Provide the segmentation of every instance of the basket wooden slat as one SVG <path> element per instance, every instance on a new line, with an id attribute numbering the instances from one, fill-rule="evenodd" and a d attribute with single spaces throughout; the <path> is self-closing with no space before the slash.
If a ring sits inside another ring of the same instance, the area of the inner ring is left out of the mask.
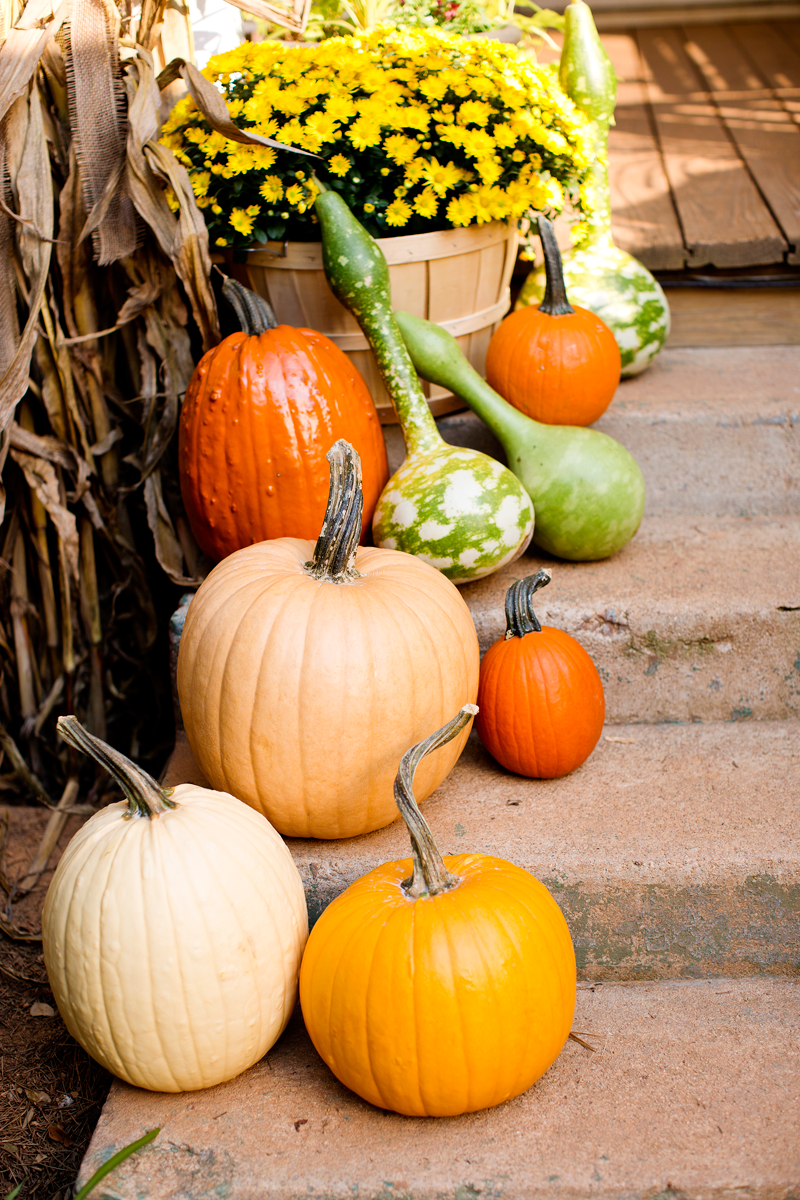
<path id="1" fill-rule="evenodd" d="M 509 308 L 509 285 L 516 255 L 518 237 L 517 228 L 498 222 L 482 226 L 379 240 L 389 265 L 394 306 L 443 325 L 457 338 L 464 354 L 482 375 L 490 337 Z M 320 243 L 287 243 L 249 252 L 247 266 L 251 287 L 271 303 L 281 323 L 318 329 L 332 339 L 349 357 L 363 375 L 371 391 L 382 423 L 394 423 L 396 416 L 369 347 L 354 318 L 331 293 L 324 276 Z M 424 389 L 435 415 L 464 407 L 449 391 L 424 383 Z"/>

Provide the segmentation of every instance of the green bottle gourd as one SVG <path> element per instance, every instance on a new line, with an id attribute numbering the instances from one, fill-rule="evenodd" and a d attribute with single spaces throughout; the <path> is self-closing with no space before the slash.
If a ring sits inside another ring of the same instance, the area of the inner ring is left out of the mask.
<path id="1" fill-rule="evenodd" d="M 637 532 L 644 511 L 645 489 L 640 468 L 627 450 L 608 435 L 582 426 L 543 425 L 520 413 L 488 385 L 462 355 L 456 340 L 440 326 L 403 312 L 394 313 L 417 371 L 423 378 L 446 387 L 468 403 L 503 445 L 511 469 L 523 484 L 535 504 L 536 520 L 533 541 L 552 555 L 575 562 L 607 558 L 625 546 Z"/>
<path id="2" fill-rule="evenodd" d="M 376 546 L 409 552 L 430 563 L 456 584 L 484 577 L 519 556 L 531 540 L 534 516 L 530 497 L 514 474 L 487 454 L 446 444 L 438 431 L 392 311 L 388 266 L 380 249 L 356 219 L 340 195 L 332 191 L 322 191 L 314 205 L 321 226 L 324 270 L 333 293 L 355 316 L 370 343 L 400 421 L 407 448 L 407 459 L 388 482 L 378 501 L 373 520 L 373 535 Z"/>
<path id="3" fill-rule="evenodd" d="M 562 89 L 593 123 L 595 130 L 595 154 L 588 181 L 583 185 L 584 217 L 576 245 L 563 255 L 564 277 L 570 302 L 594 311 L 613 331 L 621 351 L 623 379 L 644 371 L 665 343 L 670 327 L 669 307 L 662 288 L 643 264 L 615 245 L 612 238 L 607 157 L 608 132 L 616 100 L 616 78 L 614 69 L 600 41 L 589 5 L 583 0 L 572 0 L 565 9 L 565 37 L 559 67 L 559 78 Z M 540 303 L 547 283 L 543 266 L 528 275 L 516 307 Z"/>

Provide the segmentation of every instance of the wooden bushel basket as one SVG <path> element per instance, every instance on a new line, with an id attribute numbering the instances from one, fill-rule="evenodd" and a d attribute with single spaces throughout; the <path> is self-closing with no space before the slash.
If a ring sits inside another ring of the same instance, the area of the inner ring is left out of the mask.
<path id="1" fill-rule="evenodd" d="M 393 306 L 437 323 L 456 337 L 465 356 L 483 376 L 488 342 L 510 305 L 509 284 L 515 261 L 518 238 L 517 225 L 495 222 L 486 225 L 378 240 L 389 265 Z M 274 249 L 248 251 L 247 266 L 251 288 L 270 302 L 280 323 L 316 329 L 325 334 L 344 351 L 365 378 L 383 424 L 394 423 L 397 419 L 373 356 L 356 321 L 331 293 L 323 273 L 321 243 L 288 242 Z M 422 383 L 433 413 L 438 415 L 462 408 L 464 404 L 443 388 Z"/>

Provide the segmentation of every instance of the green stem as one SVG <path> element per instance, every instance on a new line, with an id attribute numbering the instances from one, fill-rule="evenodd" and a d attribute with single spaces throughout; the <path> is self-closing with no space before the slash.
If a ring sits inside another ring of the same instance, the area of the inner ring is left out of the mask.
<path id="1" fill-rule="evenodd" d="M 358 452 L 347 442 L 340 438 L 325 455 L 330 465 L 330 485 L 326 511 L 321 531 L 316 544 L 313 559 L 305 564 L 305 570 L 314 579 L 340 583 L 348 582 L 360 577 L 354 566 L 362 525 L 363 497 L 361 467 Z"/>
<path id="2" fill-rule="evenodd" d="M 510 462 L 521 437 L 530 433 L 531 426 L 538 424 L 505 401 L 475 370 L 462 354 L 457 342 L 449 332 L 431 322 L 398 310 L 395 317 L 408 346 L 415 366 L 422 378 L 447 389 L 463 399 L 494 433 L 502 444 Z"/>
<path id="3" fill-rule="evenodd" d="M 337 192 L 327 190 L 316 198 L 315 207 L 322 233 L 323 265 L 331 290 L 356 319 L 369 343 L 401 424 L 409 454 L 426 452 L 441 447 L 443 443 L 392 312 L 389 269 L 381 249 L 363 227 Z"/>
<path id="4" fill-rule="evenodd" d="M 413 793 L 413 780 L 417 768 L 424 757 L 449 742 L 461 732 L 478 711 L 477 705 L 466 704 L 452 720 L 427 738 L 407 751 L 402 758 L 394 784 L 394 797 L 401 815 L 408 829 L 412 846 L 413 874 L 401 884 L 408 897 L 415 899 L 425 896 L 434 896 L 457 886 L 461 879 L 448 871 L 434 840 L 430 828 L 420 810 Z"/>
<path id="5" fill-rule="evenodd" d="M 538 219 L 538 230 L 543 249 L 546 277 L 546 288 L 544 297 L 539 307 L 540 312 L 555 317 L 574 314 L 574 310 L 568 301 L 564 279 L 562 262 L 552 223 L 541 214 Z"/>
<path id="6" fill-rule="evenodd" d="M 542 569 L 534 575 L 514 582 L 507 592 L 505 603 L 506 626 L 505 641 L 515 637 L 522 637 L 531 632 L 541 633 L 541 625 L 532 607 L 533 594 L 551 581 L 551 573 L 549 569 Z"/>
<path id="7" fill-rule="evenodd" d="M 170 798 L 173 789 L 162 789 L 153 778 L 125 756 L 104 742 L 88 733 L 74 715 L 58 717 L 57 730 L 62 739 L 70 746 L 88 755 L 109 772 L 123 790 L 129 802 L 128 816 L 153 818 L 177 806 Z"/>
<path id="8" fill-rule="evenodd" d="M 222 295 L 235 311 L 243 332 L 249 336 L 258 336 L 269 329 L 276 328 L 278 323 L 271 305 L 264 299 L 234 279 L 226 276 L 222 288 Z"/>

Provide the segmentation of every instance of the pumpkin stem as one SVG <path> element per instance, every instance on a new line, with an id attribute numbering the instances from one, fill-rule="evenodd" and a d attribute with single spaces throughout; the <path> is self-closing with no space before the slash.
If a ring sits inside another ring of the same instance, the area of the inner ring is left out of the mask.
<path id="1" fill-rule="evenodd" d="M 544 298 L 539 307 L 539 311 L 554 317 L 571 314 L 575 311 L 568 301 L 564 282 L 562 261 L 552 224 L 546 217 L 539 215 L 538 220 L 538 231 L 543 248 L 546 276 L 546 288 Z"/>
<path id="2" fill-rule="evenodd" d="M 347 582 L 360 577 L 354 566 L 355 558 L 362 526 L 363 496 L 360 458 L 353 446 L 343 439 L 339 439 L 325 455 L 330 465 L 330 485 L 327 507 L 321 531 L 315 547 L 313 559 L 305 564 L 306 571 L 312 578 L 339 583 Z"/>
<path id="3" fill-rule="evenodd" d="M 162 789 L 152 777 L 126 757 L 101 740 L 88 733 L 74 715 L 58 717 L 57 732 L 67 744 L 91 757 L 109 772 L 123 790 L 129 801 L 128 817 L 156 817 L 165 811 L 178 807 L 170 798 L 173 789 Z"/>
<path id="4" fill-rule="evenodd" d="M 506 626 L 505 640 L 515 637 L 522 637 L 531 632 L 541 632 L 541 626 L 532 607 L 533 594 L 551 581 L 551 573 L 549 569 L 542 569 L 534 575 L 515 582 L 508 590 L 505 602 Z"/>
<path id="5" fill-rule="evenodd" d="M 466 704 L 452 720 L 427 738 L 407 751 L 402 758 L 394 784 L 394 796 L 401 815 L 408 829 L 412 844 L 413 874 L 400 885 L 411 898 L 438 894 L 456 887 L 461 880 L 447 870 L 429 827 L 418 806 L 413 791 L 413 781 L 416 770 L 423 758 L 456 737 L 479 711 L 476 705 Z"/>
<path id="6" fill-rule="evenodd" d="M 235 311 L 243 332 L 249 336 L 257 336 L 269 329 L 276 328 L 278 324 L 274 311 L 268 302 L 233 278 L 226 276 L 222 288 L 222 295 Z"/>

